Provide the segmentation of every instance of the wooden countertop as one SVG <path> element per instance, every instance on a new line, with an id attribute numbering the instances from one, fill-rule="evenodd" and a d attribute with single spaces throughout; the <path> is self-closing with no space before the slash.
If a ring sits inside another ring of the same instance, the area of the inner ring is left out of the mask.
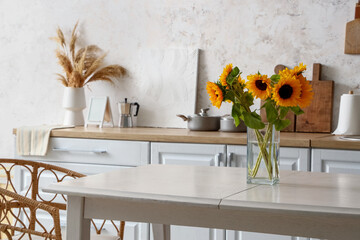
<path id="1" fill-rule="evenodd" d="M 144 127 L 132 128 L 101 128 L 90 127 L 86 128 L 82 127 L 75 127 L 77 128 L 56 129 L 51 132 L 51 137 L 83 138 L 96 139 L 122 140 L 137 141 L 165 142 L 188 143 L 220 144 L 235 145 L 247 145 L 247 138 L 246 133 L 236 133 L 213 131 L 191 131 L 187 129 L 173 128 L 148 128 Z M 340 139 L 340 136 L 335 136 L 330 134 L 318 133 L 301 133 L 281 132 L 280 145 L 284 147 L 302 147 L 306 148 L 310 147 L 314 148 L 337 149 L 356 150 L 360 150 L 360 141 L 348 140 Z M 16 129 L 14 129 L 12 133 L 16 134 Z"/>
<path id="2" fill-rule="evenodd" d="M 314 138 L 311 142 L 311 147 L 315 148 L 334 149 L 354 150 L 360 150 L 360 140 L 358 140 L 342 139 L 341 136 L 330 135 L 318 138 Z"/>
<path id="3" fill-rule="evenodd" d="M 195 143 L 216 144 L 222 144 L 245 145 L 247 144 L 247 138 L 246 133 L 236 133 L 213 131 L 191 131 L 187 129 L 165 128 L 101 128 L 103 129 L 91 127 L 87 128 L 81 127 L 75 127 L 77 128 L 59 129 L 53 130 L 51 133 L 51 137 L 85 138 L 96 139 L 125 140 L 161 142 Z M 290 147 L 311 147 L 311 139 L 327 136 L 329 134 L 303 133 L 291 133 L 283 132 L 280 138 L 281 142 L 281 146 Z"/>
<path id="4" fill-rule="evenodd" d="M 141 128 L 143 127 L 135 128 L 93 128 L 75 127 L 77 128 L 59 129 L 54 130 L 50 133 L 52 137 L 61 137 L 84 138 L 100 139 L 123 140 L 145 141 L 160 142 L 173 142 L 219 144 L 235 144 L 246 145 L 246 133 L 229 133 L 214 131 L 190 131 L 186 129 L 168 128 Z"/>

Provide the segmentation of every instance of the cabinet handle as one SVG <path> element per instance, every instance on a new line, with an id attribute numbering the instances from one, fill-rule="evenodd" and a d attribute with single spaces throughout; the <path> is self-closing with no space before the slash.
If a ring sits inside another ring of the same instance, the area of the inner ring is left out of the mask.
<path id="1" fill-rule="evenodd" d="M 221 158 L 221 153 L 219 153 L 215 155 L 215 166 L 219 166 L 218 167 L 220 166 Z"/>
<path id="2" fill-rule="evenodd" d="M 228 160 L 225 156 L 224 159 L 224 165 L 222 166 L 226 167 L 228 163 Z M 219 163 L 219 165 L 220 165 L 220 164 Z"/>
<path id="3" fill-rule="evenodd" d="M 53 151 L 62 152 L 74 152 L 87 153 L 98 154 L 102 154 L 107 153 L 107 150 L 101 149 L 90 150 L 76 149 L 59 148 L 52 148 Z"/>
<path id="4" fill-rule="evenodd" d="M 231 164 L 233 160 L 233 153 L 228 153 L 228 158 L 227 165 L 228 163 L 227 167 L 231 167 Z"/>

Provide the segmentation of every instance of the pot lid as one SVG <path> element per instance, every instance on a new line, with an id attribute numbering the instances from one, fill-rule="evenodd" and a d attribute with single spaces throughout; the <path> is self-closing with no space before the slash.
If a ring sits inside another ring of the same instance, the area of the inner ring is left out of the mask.
<path id="1" fill-rule="evenodd" d="M 200 112 L 190 116 L 192 118 L 219 118 L 219 116 L 209 116 L 207 112 L 208 112 L 209 108 L 203 108 L 199 110 L 201 111 Z"/>
<path id="2" fill-rule="evenodd" d="M 208 108 L 202 108 L 201 110 L 200 108 L 200 113 L 197 114 L 201 116 L 203 117 L 208 116 L 207 111 L 210 109 Z"/>
<path id="3" fill-rule="evenodd" d="M 227 114 L 223 116 L 222 115 L 221 120 L 231 121 L 234 121 L 234 119 L 231 115 Z"/>

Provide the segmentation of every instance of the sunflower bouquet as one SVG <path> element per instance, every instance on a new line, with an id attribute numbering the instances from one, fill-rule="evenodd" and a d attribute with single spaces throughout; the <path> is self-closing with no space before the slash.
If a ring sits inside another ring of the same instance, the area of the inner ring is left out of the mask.
<path id="1" fill-rule="evenodd" d="M 247 81 L 241 77 L 241 73 L 238 67 L 234 67 L 231 63 L 225 67 L 217 82 L 207 82 L 207 91 L 214 106 L 220 108 L 223 102 L 232 102 L 232 114 L 236 127 L 242 120 L 247 127 L 253 130 L 256 139 L 259 152 L 252 164 L 249 164 L 249 155 L 248 158 L 248 180 L 256 177 L 258 173 L 262 159 L 267 170 L 267 178 L 272 182 L 279 178 L 278 159 L 278 151 L 276 151 L 277 144 L 274 138 L 274 131 L 280 131 L 288 126 L 292 122 L 285 118 L 288 112 L 291 111 L 297 115 L 302 114 L 304 108 L 310 105 L 313 95 L 312 88 L 309 81 L 303 76 L 306 66 L 301 63 L 292 69 L 287 68 L 270 77 L 259 72 L 247 76 Z M 263 102 L 261 108 L 264 108 L 266 113 L 266 122 L 263 122 L 259 114 L 257 113 L 258 109 L 252 110 L 250 108 L 254 103 L 254 98 L 260 98 Z"/>

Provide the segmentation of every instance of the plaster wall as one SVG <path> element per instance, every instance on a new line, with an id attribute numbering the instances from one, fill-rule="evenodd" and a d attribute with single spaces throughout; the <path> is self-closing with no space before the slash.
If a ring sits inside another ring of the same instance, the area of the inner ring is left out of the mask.
<path id="1" fill-rule="evenodd" d="M 335 80 L 334 114 L 333 130 L 337 124 L 340 95 L 350 90 L 359 93 L 360 84 L 359 73 L 360 55 L 344 55 L 345 24 L 353 18 L 356 1 L 340 0 L 270 0 L 199 0 L 195 1 L 155 0 L 140 1 L 136 0 L 60 0 L 53 1 L 39 0 L 0 0 L 0 157 L 12 157 L 14 150 L 12 129 L 24 125 L 57 124 L 62 122 L 64 112 L 61 106 L 63 90 L 54 73 L 61 72 L 54 53 L 57 45 L 48 38 L 55 35 L 57 26 L 61 27 L 68 37 L 74 24 L 79 20 L 80 45 L 96 44 L 109 53 L 105 62 L 122 64 L 128 71 L 128 76 L 122 79 L 113 86 L 107 83 L 93 83 L 86 91 L 87 96 L 109 94 L 116 122 L 118 118 L 115 103 L 127 97 L 131 100 L 136 100 L 137 96 L 126 96 L 127 89 L 134 86 L 130 83 L 138 79 L 136 58 L 140 49 L 154 48 L 158 49 L 171 48 L 200 48 L 199 61 L 197 99 L 196 108 L 211 107 L 210 113 L 220 115 L 230 112 L 230 106 L 226 104 L 219 110 L 211 106 L 205 88 L 206 82 L 217 80 L 224 66 L 230 62 L 238 66 L 245 75 L 259 71 L 272 75 L 274 66 L 280 63 L 292 67 L 300 61 L 308 65 L 307 77 L 311 78 L 313 62 L 323 63 L 322 80 Z M 143 109 L 143 115 L 140 110 L 139 118 L 146 117 L 146 112 L 152 109 Z M 179 118 L 179 127 L 183 126 Z"/>

